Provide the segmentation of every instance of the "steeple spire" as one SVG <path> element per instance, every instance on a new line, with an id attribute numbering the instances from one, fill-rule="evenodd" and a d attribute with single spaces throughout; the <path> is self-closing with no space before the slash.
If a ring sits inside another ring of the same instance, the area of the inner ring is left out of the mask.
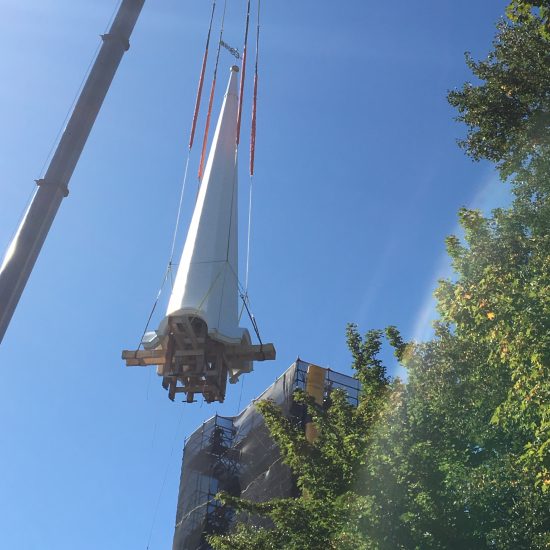
<path id="1" fill-rule="evenodd" d="M 169 391 L 169 396 L 172 401 L 177 393 L 187 393 L 187 402 L 192 402 L 196 393 L 202 393 L 207 402 L 224 401 L 227 378 L 234 384 L 241 374 L 251 372 L 254 359 L 261 361 L 276 358 L 273 344 L 252 345 L 248 329 L 239 327 L 238 316 L 239 285 L 238 280 L 238 205 L 237 157 L 238 91 L 237 79 L 238 67 L 233 65 L 196 203 L 165 317 L 161 322 L 157 331 L 147 334 L 142 343 L 145 350 L 124 351 L 122 356 L 128 366 L 158 365 L 157 372 L 163 379 L 163 387 Z"/>
<path id="2" fill-rule="evenodd" d="M 166 314 L 170 316 L 185 314 L 198 316 L 207 323 L 209 335 L 214 339 L 230 343 L 240 343 L 245 331 L 238 327 L 238 213 L 237 149 L 236 138 L 238 105 L 237 66 L 231 68 L 230 77 L 195 207 Z M 165 332 L 167 324 L 166 318 L 161 325 L 159 332 Z"/>

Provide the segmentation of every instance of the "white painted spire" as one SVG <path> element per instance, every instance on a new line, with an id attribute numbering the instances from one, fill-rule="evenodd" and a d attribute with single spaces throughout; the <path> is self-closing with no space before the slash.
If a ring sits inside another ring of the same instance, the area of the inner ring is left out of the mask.
<path id="1" fill-rule="evenodd" d="M 193 402 L 195 395 L 202 394 L 206 402 L 224 401 L 227 382 L 236 383 L 240 375 L 252 371 L 254 361 L 275 360 L 276 352 L 273 344 L 252 345 L 248 330 L 239 327 L 238 316 L 239 292 L 238 278 L 237 161 L 238 67 L 232 67 L 228 85 L 209 154 L 204 174 L 166 313 L 157 331 L 146 333 L 142 342 L 143 350 L 123 350 L 122 356 L 128 366 L 140 366 L 155 365 L 170 399 L 175 400 L 177 393 L 185 393 L 187 402 Z"/>
<path id="2" fill-rule="evenodd" d="M 209 154 L 204 174 L 168 306 L 165 318 L 159 328 L 159 335 L 166 331 L 168 316 L 192 315 L 202 318 L 206 323 L 210 337 L 221 342 L 236 344 L 242 342 L 243 336 L 249 341 L 248 331 L 238 327 L 238 306 L 239 290 L 238 286 L 237 153 L 236 135 L 237 130 L 238 97 L 237 68 L 232 66 L 228 85 Z"/>

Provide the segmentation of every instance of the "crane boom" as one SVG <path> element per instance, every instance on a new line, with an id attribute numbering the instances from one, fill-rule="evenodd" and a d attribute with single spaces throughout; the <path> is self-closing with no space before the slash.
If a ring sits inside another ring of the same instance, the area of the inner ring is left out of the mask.
<path id="1" fill-rule="evenodd" d="M 63 198 L 68 195 L 68 185 L 94 123 L 123 55 L 129 48 L 129 39 L 146 0 L 123 0 L 107 34 L 102 35 L 102 45 L 80 94 L 43 178 L 37 181 L 38 186 L 28 209 L 7 251 L 0 269 L 0 344 L 3 338 Z"/>

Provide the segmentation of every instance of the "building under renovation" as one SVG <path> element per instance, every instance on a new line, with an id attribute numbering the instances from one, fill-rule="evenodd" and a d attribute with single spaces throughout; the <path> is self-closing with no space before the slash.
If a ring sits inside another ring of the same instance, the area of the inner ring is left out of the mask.
<path id="1" fill-rule="evenodd" d="M 315 397 L 316 401 L 323 403 L 333 389 L 340 388 L 346 391 L 351 403 L 357 404 L 360 387 L 359 382 L 354 378 L 298 360 L 283 375 L 239 414 L 233 417 L 214 416 L 204 423 L 185 441 L 173 544 L 173 550 L 205 550 L 210 548 L 204 537 L 209 534 L 229 532 L 234 519 L 234 511 L 214 499 L 218 491 L 260 502 L 273 498 L 289 497 L 297 494 L 294 479 L 288 467 L 282 462 L 278 448 L 272 439 L 255 404 L 259 400 L 273 400 L 283 411 L 286 416 L 295 418 L 307 430 L 312 427 L 307 421 L 304 408 L 293 400 L 294 390 L 301 389 Z M 254 522 L 262 524 L 257 517 Z"/>

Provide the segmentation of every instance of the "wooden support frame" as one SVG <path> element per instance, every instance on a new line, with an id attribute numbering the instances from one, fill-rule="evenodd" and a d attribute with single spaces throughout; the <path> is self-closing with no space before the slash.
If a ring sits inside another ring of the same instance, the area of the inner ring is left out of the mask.
<path id="1" fill-rule="evenodd" d="M 230 382 L 236 382 L 240 373 L 240 367 L 254 361 L 275 360 L 276 352 L 273 344 L 254 345 L 245 343 L 237 344 L 226 344 L 212 338 L 207 334 L 207 327 L 202 319 L 192 316 L 170 317 L 168 324 L 168 334 L 162 338 L 158 347 L 152 350 L 124 350 L 121 355 L 127 366 L 157 366 L 157 372 L 163 379 L 162 386 L 168 390 L 168 396 L 173 401 L 177 393 L 185 393 L 189 402 L 193 402 L 195 394 L 202 393 L 206 402 L 224 401 L 229 370 L 234 373 L 230 378 Z"/>

